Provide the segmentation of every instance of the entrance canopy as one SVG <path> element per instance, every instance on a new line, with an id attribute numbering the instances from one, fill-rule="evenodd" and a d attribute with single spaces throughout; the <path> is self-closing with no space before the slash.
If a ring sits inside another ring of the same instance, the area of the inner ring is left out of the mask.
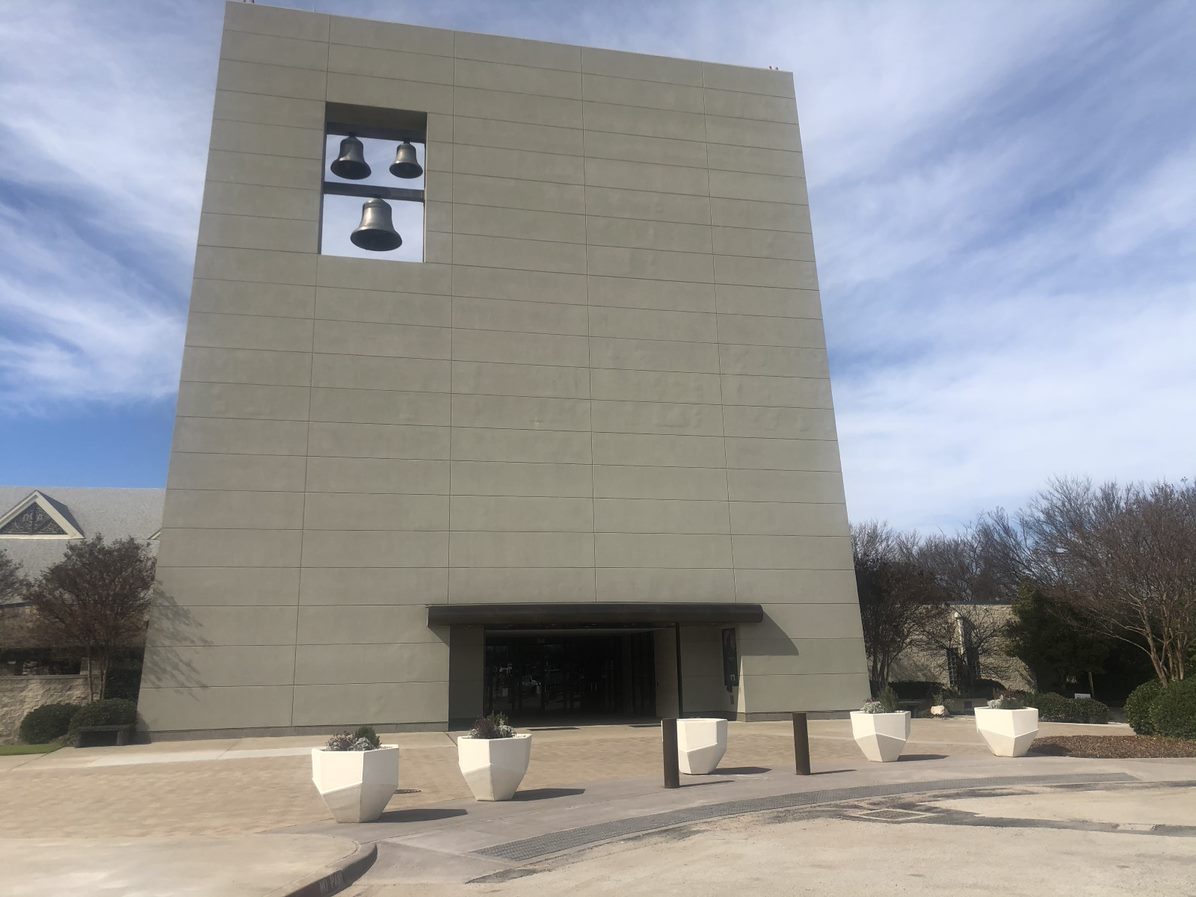
<path id="1" fill-rule="evenodd" d="M 649 624 L 654 625 L 756 623 L 763 620 L 763 610 L 760 604 L 688 602 L 665 603 L 540 603 L 428 605 L 428 625 L 574 625 Z"/>

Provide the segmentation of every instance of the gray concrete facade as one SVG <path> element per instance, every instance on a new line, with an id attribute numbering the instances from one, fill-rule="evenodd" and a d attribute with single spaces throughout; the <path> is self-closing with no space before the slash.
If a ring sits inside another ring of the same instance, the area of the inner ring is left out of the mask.
<path id="1" fill-rule="evenodd" d="M 140 708 L 148 728 L 158 733 L 224 730 L 317 731 L 356 723 L 432 729 L 481 709 L 481 631 L 427 627 L 428 605 L 531 602 L 744 602 L 764 605 L 764 623 L 739 626 L 740 688 L 725 690 L 717 628 L 690 627 L 682 633 L 686 709 L 759 718 L 795 710 L 839 711 L 855 707 L 868 690 L 791 74 L 228 3 L 158 570 L 167 597 L 153 609 Z M 421 264 L 318 254 L 327 103 L 427 113 L 425 261 Z M 658 712 L 668 713 L 671 637 L 657 640 Z"/>

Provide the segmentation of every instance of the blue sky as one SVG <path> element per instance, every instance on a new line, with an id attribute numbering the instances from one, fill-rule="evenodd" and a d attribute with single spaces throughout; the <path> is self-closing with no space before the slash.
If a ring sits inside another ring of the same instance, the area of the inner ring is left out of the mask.
<path id="1" fill-rule="evenodd" d="M 795 76 L 849 507 L 853 519 L 877 518 L 926 531 L 951 527 L 994 505 L 1017 506 L 1054 475 L 1079 474 L 1101 479 L 1176 479 L 1196 473 L 1196 47 L 1196 15 L 1188 3 L 695 2 L 318 2 L 318 11 L 792 70 Z M 9 7 L 0 23 L 0 423 L 0 482 L 16 484 L 161 486 L 164 482 L 201 193 L 222 13 L 220 2 L 51 2 Z"/>

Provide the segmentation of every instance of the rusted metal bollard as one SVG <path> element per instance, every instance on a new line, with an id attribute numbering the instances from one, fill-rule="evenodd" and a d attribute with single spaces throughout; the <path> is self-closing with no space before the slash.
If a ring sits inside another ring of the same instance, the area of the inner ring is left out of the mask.
<path id="1" fill-rule="evenodd" d="M 794 750 L 796 775 L 811 775 L 810 756 L 807 716 L 806 712 L 795 712 L 792 714 L 793 722 Z"/>
<path id="2" fill-rule="evenodd" d="M 677 719 L 666 718 L 661 720 L 661 726 L 663 739 L 663 775 L 665 788 L 680 788 L 680 780 L 679 761 L 677 747 Z"/>

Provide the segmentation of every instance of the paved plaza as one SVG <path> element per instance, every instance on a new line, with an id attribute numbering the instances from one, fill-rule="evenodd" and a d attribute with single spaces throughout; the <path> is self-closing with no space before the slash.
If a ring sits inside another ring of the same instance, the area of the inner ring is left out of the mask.
<path id="1" fill-rule="evenodd" d="M 1084 760 L 1054 757 L 992 758 L 967 719 L 917 720 L 901 763 L 867 764 L 851 739 L 847 720 L 810 722 L 814 776 L 795 777 L 789 723 L 731 723 L 728 753 L 713 776 L 684 777 L 681 790 L 661 789 L 659 728 L 616 725 L 534 730 L 532 763 L 517 800 L 496 805 L 473 802 L 458 771 L 453 737 L 443 732 L 383 736 L 401 746 L 400 788 L 377 823 L 334 826 L 310 782 L 310 749 L 323 740 L 309 737 L 170 742 L 120 748 L 64 749 L 52 754 L 0 758 L 0 886 L 6 894 L 43 894 L 65 889 L 97 894 L 285 895 L 377 847 L 375 862 L 344 894 L 531 893 L 548 885 L 591 893 L 680 893 L 690 881 L 703 894 L 752 880 L 761 893 L 865 893 L 867 868 L 890 866 L 889 878 L 910 888 L 890 893 L 953 893 L 964 887 L 961 870 L 993 864 L 993 876 L 1023 870 L 1025 851 L 1041 852 L 1041 871 L 1100 869 L 1090 888 L 1072 893 L 1112 894 L 1140 879 L 1177 887 L 1189 876 L 1196 820 L 1196 760 Z M 1128 727 L 1043 724 L 1041 734 L 1130 734 Z"/>

